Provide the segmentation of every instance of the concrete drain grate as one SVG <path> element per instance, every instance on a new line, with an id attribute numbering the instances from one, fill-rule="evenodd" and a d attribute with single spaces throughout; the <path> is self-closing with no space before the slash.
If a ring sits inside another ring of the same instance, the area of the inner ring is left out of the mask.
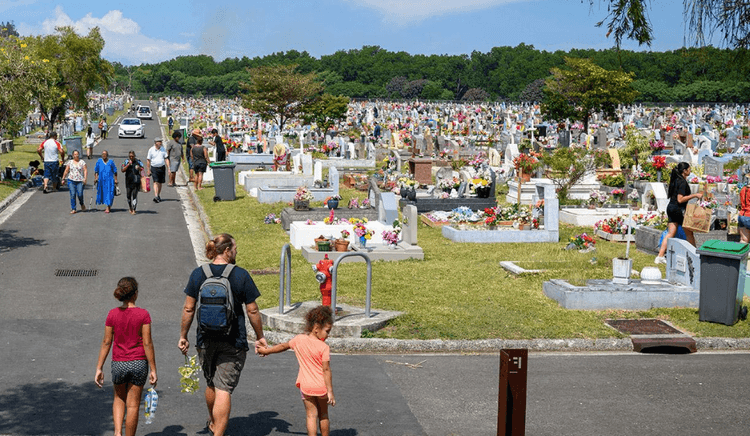
<path id="1" fill-rule="evenodd" d="M 671 349 L 685 349 L 689 352 L 697 352 L 697 347 L 693 338 L 678 330 L 664 321 L 655 319 L 607 319 L 604 323 L 624 334 L 630 335 L 634 347 L 634 351 L 638 352 L 642 352 L 649 348 L 651 351 Z"/>
<path id="2" fill-rule="evenodd" d="M 55 277 L 96 277 L 98 270 L 94 269 L 55 269 Z"/>

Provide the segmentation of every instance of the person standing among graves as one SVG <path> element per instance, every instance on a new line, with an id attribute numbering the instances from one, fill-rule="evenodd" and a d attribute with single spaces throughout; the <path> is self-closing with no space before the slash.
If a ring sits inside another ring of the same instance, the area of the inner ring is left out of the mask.
<path id="1" fill-rule="evenodd" d="M 691 172 L 690 165 L 686 162 L 680 162 L 672 171 L 670 177 L 670 182 L 668 190 L 669 203 L 666 210 L 668 218 L 668 225 L 667 234 L 663 239 L 658 256 L 653 260 L 657 264 L 661 263 L 666 264 L 666 260 L 665 256 L 667 248 L 668 239 L 673 237 L 677 234 L 678 227 L 682 226 L 687 203 L 694 198 L 702 199 L 704 193 L 700 193 L 691 194 L 690 187 L 686 179 Z M 695 240 L 692 230 L 683 228 L 687 240 L 691 245 L 695 246 Z"/>
<path id="2" fill-rule="evenodd" d="M 82 211 L 87 210 L 84 203 L 83 190 L 87 177 L 87 170 L 86 163 L 80 159 L 80 154 L 78 150 L 73 151 L 72 159 L 67 162 L 65 170 L 64 169 L 63 179 L 67 179 L 70 196 L 71 214 L 76 214 L 76 198 L 78 199 Z"/>
<path id="3" fill-rule="evenodd" d="M 169 166 L 169 158 L 167 153 L 162 144 L 162 138 L 158 137 L 154 139 L 154 145 L 149 150 L 147 156 L 147 175 L 152 177 L 154 196 L 153 202 L 157 203 L 161 202 L 160 195 L 163 183 L 165 183 L 166 175 L 166 171 Z"/>
<path id="4" fill-rule="evenodd" d="M 212 334 L 204 334 L 199 326 L 196 332 L 196 347 L 206 383 L 205 398 L 209 415 L 207 426 L 209 433 L 218 436 L 223 436 L 227 425 L 231 409 L 231 395 L 238 383 L 248 350 L 247 332 L 242 305 L 244 304 L 247 316 L 256 336 L 255 349 L 268 346 L 264 336 L 262 322 L 256 300 L 261 295 L 249 273 L 241 267 L 233 266 L 228 277 L 234 301 L 233 309 L 236 316 L 232 321 L 232 327 L 228 335 Z M 202 267 L 198 267 L 192 273 L 184 291 L 186 296 L 181 319 L 181 330 L 178 347 L 185 356 L 189 349 L 188 335 L 196 310 L 196 305 L 203 283 L 207 278 Z M 221 275 L 227 267 L 236 263 L 237 244 L 230 234 L 221 234 L 206 244 L 206 257 L 212 261 L 206 265 L 215 278 Z"/>
<path id="5" fill-rule="evenodd" d="M 126 196 L 128 203 L 129 210 L 132 215 L 136 215 L 137 199 L 137 194 L 141 187 L 141 172 L 143 169 L 143 165 L 141 161 L 136 158 L 135 152 L 131 150 L 128 155 L 128 159 L 122 163 L 121 171 L 125 174 L 126 192 Z"/>
<path id="6" fill-rule="evenodd" d="M 183 134 L 179 131 L 175 131 L 171 134 L 173 139 L 167 144 L 167 151 L 170 164 L 169 170 L 170 170 L 168 186 L 173 187 L 175 186 L 176 173 L 179 169 L 183 155 L 182 146 L 180 142 Z"/>
<path id="7" fill-rule="evenodd" d="M 191 149 L 191 156 L 193 164 L 193 168 L 195 173 L 195 179 L 194 186 L 196 190 L 203 190 L 202 186 L 203 176 L 207 169 L 209 158 L 207 148 L 203 146 L 203 138 L 198 136 L 197 142 Z"/>
<path id="8" fill-rule="evenodd" d="M 59 167 L 60 163 L 65 161 L 65 152 L 60 144 L 57 140 L 57 132 L 53 131 L 49 135 L 48 139 L 38 146 L 37 152 L 43 160 L 44 164 L 43 193 L 49 193 L 49 183 L 52 182 L 52 188 L 57 189 L 58 182 Z"/>
<path id="9" fill-rule="evenodd" d="M 218 133 L 217 129 L 214 128 L 211 132 L 214 136 L 212 140 L 211 144 L 216 147 L 216 162 L 222 162 L 226 160 L 226 149 L 224 145 L 223 141 L 221 137 Z"/>
<path id="10" fill-rule="evenodd" d="M 738 212 L 738 228 L 740 235 L 740 243 L 750 243 L 750 186 L 746 184 L 740 191 L 739 195 L 740 199 L 740 209 Z M 750 174 L 746 174 L 746 178 L 750 175 Z"/>
<path id="11" fill-rule="evenodd" d="M 95 183 L 97 187 L 96 205 L 105 204 L 105 213 L 110 213 L 118 183 L 117 178 L 117 169 L 115 163 L 108 159 L 108 151 L 104 150 L 100 159 L 96 162 L 95 169 Z"/>
<path id="12" fill-rule="evenodd" d="M 185 155 L 187 159 L 189 168 L 189 182 L 194 182 L 194 173 L 193 162 L 191 153 L 191 149 L 196 143 L 197 145 L 198 137 L 202 139 L 202 135 L 200 129 L 196 128 L 191 132 L 191 136 L 187 139 L 186 144 Z"/>

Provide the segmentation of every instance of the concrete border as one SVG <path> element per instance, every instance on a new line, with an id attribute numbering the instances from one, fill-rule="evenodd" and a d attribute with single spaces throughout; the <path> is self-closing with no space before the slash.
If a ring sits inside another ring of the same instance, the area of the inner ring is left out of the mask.
<path id="1" fill-rule="evenodd" d="M 24 193 L 33 188 L 33 185 L 31 181 L 27 181 L 18 188 L 7 197 L 0 202 L 0 212 L 2 212 L 7 208 L 20 196 Z"/>

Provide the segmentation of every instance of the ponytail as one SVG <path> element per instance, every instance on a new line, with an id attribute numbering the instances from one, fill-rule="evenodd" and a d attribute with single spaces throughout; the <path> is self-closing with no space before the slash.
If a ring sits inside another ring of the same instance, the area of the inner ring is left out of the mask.
<path id="1" fill-rule="evenodd" d="M 206 248 L 205 253 L 207 259 L 212 260 L 232 247 L 233 237 L 226 233 L 224 233 L 217 236 L 206 244 Z"/>
<path id="2" fill-rule="evenodd" d="M 677 166 L 672 169 L 670 176 L 670 182 L 668 188 L 668 198 L 672 198 L 675 193 L 676 189 L 676 183 L 679 177 L 684 179 L 682 173 L 691 166 L 686 162 L 680 162 Z"/>

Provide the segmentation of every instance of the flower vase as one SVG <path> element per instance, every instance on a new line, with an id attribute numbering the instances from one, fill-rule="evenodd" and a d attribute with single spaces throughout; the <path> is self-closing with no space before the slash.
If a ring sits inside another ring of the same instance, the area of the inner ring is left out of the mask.
<path id="1" fill-rule="evenodd" d="M 478 198 L 488 198 L 490 193 L 490 187 L 480 186 L 475 188 L 475 191 Z"/>
<path id="2" fill-rule="evenodd" d="M 361 248 L 366 248 L 366 244 L 367 240 L 365 236 L 361 236 L 360 238 L 359 236 L 359 244 Z"/>
<path id="3" fill-rule="evenodd" d="M 414 188 L 410 188 L 407 193 L 407 197 L 408 201 L 416 201 L 416 191 Z"/>
<path id="4" fill-rule="evenodd" d="M 309 200 L 294 200 L 293 205 L 294 203 L 294 210 L 301 211 L 309 210 Z"/>
<path id="5" fill-rule="evenodd" d="M 657 171 L 657 182 L 661 183 L 662 179 L 662 171 L 663 170 L 659 169 Z"/>
<path id="6" fill-rule="evenodd" d="M 629 284 L 633 261 L 632 259 L 620 258 L 612 258 L 613 272 L 613 283 L 620 284 Z"/>
<path id="7" fill-rule="evenodd" d="M 404 187 L 401 187 L 399 192 L 402 199 L 407 199 L 408 189 Z"/>
<path id="8" fill-rule="evenodd" d="M 330 199 L 329 201 L 328 199 L 327 205 L 329 209 L 337 209 L 339 205 L 339 200 L 334 199 Z"/>

